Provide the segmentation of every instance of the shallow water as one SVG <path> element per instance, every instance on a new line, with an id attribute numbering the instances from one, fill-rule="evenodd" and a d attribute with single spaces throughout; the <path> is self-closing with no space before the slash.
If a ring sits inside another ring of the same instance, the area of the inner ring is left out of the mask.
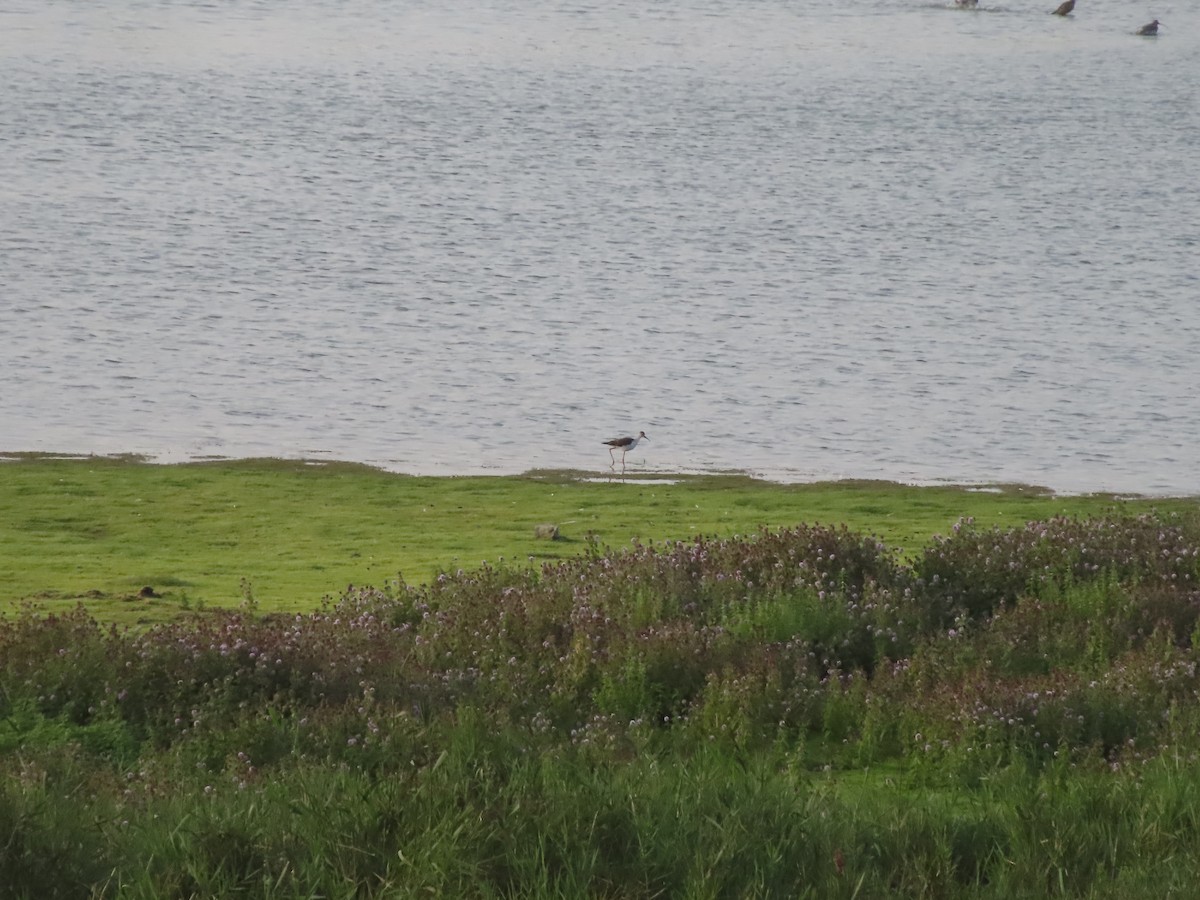
<path id="1" fill-rule="evenodd" d="M 900 0 L 650 3 L 475 2 L 445 10 L 424 2 L 281 3 L 27 2 L 0 13 L 0 449 L 144 453 L 160 459 L 271 455 L 350 459 L 413 473 L 517 472 L 536 467 L 608 469 L 607 437 L 643 429 L 651 436 L 628 459 L 637 471 L 746 470 L 783 481 L 851 477 L 964 482 L 1031 482 L 1062 490 L 1200 494 L 1200 432 L 1195 395 L 1200 300 L 1200 12 L 1173 1 L 1147 13 L 1118 0 L 1098 0 L 1065 21 L 1030 3 L 996 4 L 976 12 Z M 1157 40 L 1131 34 L 1155 16 L 1165 23 Z"/>

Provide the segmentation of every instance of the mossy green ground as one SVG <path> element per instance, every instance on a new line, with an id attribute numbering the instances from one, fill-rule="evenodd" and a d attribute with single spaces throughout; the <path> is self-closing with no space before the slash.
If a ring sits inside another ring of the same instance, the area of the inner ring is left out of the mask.
<path id="1" fill-rule="evenodd" d="M 682 476 L 670 484 L 635 477 L 612 479 L 574 472 L 537 472 L 513 477 L 409 477 L 351 464 L 309 464 L 301 461 L 259 460 L 160 465 L 103 456 L 75 459 L 22 456 L 0 463 L 0 611 L 32 598 L 50 609 L 84 603 L 96 617 L 137 625 L 174 618 L 189 608 L 239 605 L 250 595 L 262 611 L 307 611 L 351 585 L 381 585 L 400 576 L 413 584 L 427 581 L 441 571 L 476 567 L 485 561 L 542 561 L 583 552 L 591 539 L 610 546 L 704 535 L 731 535 L 804 522 L 838 524 L 877 535 L 891 547 L 913 551 L 966 515 L 983 524 L 1011 525 L 1057 515 L 1089 515 L 1113 510 L 1196 509 L 1196 500 L 1118 499 L 1108 495 L 1056 496 L 1042 489 L 1016 486 L 979 490 L 957 487 L 916 487 L 884 482 L 845 482 L 785 486 L 740 476 Z M 534 526 L 542 522 L 559 525 L 561 538 L 552 542 L 534 537 Z M 158 596 L 139 596 L 147 586 Z"/>

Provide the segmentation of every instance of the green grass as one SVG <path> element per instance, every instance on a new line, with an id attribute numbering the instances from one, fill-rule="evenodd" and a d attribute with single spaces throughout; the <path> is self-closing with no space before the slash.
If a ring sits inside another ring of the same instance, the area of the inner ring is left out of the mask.
<path id="1" fill-rule="evenodd" d="M 670 485 L 635 479 L 593 481 L 585 472 L 536 472 L 514 477 L 408 477 L 353 464 L 310 464 L 300 461 L 261 460 L 155 465 L 128 458 L 61 459 L 22 454 L 0 464 L 0 611 L 32 598 L 52 609 L 83 601 L 100 619 L 130 624 L 169 620 L 185 609 L 237 605 L 251 595 L 261 610 L 308 610 L 352 584 L 381 585 L 398 577 L 423 584 L 440 572 L 475 568 L 485 561 L 544 561 L 585 552 L 591 538 L 611 546 L 701 535 L 735 535 L 802 522 L 840 524 L 877 535 L 891 547 L 916 549 L 966 515 L 984 524 L 1013 525 L 1058 514 L 1091 515 L 1119 506 L 1131 510 L 1197 508 L 1192 500 L 1118 500 L 1108 495 L 1059 497 L 1037 487 L 1009 486 L 982 491 L 955 487 L 915 487 L 883 482 L 844 482 L 787 486 L 738 476 L 683 476 Z M 535 524 L 557 523 L 561 540 L 536 540 Z M 145 586 L 160 596 L 138 596 Z"/>
<path id="2" fill-rule="evenodd" d="M 805 525 L 765 533 L 589 553 L 540 570 L 488 565 L 414 585 L 358 590 L 310 615 L 211 614 L 156 628 L 105 628 L 81 610 L 0 617 L 0 898 L 316 897 L 639 898 L 1152 898 L 1193 896 L 1200 857 L 1200 728 L 1200 520 L 1174 515 L 1044 519 L 1008 529 L 966 525 L 898 560 L 866 533 Z"/>
<path id="3" fill-rule="evenodd" d="M 825 773 L 807 771 L 787 752 L 735 756 L 666 739 L 625 762 L 600 761 L 573 752 L 528 753 L 520 736 L 473 724 L 466 715 L 449 733 L 421 735 L 443 749 L 434 758 L 379 779 L 355 767 L 305 761 L 245 786 L 221 773 L 179 774 L 169 790 L 151 790 L 134 778 L 131 800 L 95 788 L 86 758 L 77 752 L 42 754 L 37 778 L 13 778 L 0 788 L 0 835 L 9 839 L 3 867 L 15 897 L 353 897 L 571 898 L 575 897 L 820 898 L 1150 898 L 1194 896 L 1197 781 L 1195 767 L 1159 761 L 1128 777 L 1087 770 L 1001 768 L 976 789 L 950 789 L 896 772 Z"/>

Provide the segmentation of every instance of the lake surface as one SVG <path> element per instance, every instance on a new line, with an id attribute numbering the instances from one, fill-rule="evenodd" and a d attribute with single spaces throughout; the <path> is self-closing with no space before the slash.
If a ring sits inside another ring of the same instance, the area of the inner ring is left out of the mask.
<path id="1" fill-rule="evenodd" d="M 244 2 L 11 0 L 0 15 L 0 451 L 140 452 L 161 460 L 262 455 L 356 460 L 410 473 L 512 473 L 540 467 L 609 470 L 604 439 L 645 429 L 651 439 L 629 456 L 630 470 L 661 472 L 737 469 L 788 482 L 850 477 L 961 483 L 1027 482 L 1064 490 L 1200 495 L 1200 6 L 1088 0 L 1067 20 L 1046 13 L 1056 3 L 1007 0 L 973 11 L 903 0 L 689 0 Z M 1157 40 L 1132 34 L 1153 17 L 1164 22 Z"/>

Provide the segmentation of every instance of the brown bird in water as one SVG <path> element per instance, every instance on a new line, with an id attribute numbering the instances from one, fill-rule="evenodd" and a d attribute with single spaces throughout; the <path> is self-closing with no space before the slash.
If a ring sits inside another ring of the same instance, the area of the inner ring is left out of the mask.
<path id="1" fill-rule="evenodd" d="M 1065 16 L 1071 13 L 1075 6 L 1075 0 L 1066 0 L 1053 11 L 1053 15 Z"/>
<path id="2" fill-rule="evenodd" d="M 1159 24 L 1161 23 L 1156 19 L 1148 24 L 1141 27 L 1137 32 L 1138 35 L 1147 36 L 1157 36 Z"/>

